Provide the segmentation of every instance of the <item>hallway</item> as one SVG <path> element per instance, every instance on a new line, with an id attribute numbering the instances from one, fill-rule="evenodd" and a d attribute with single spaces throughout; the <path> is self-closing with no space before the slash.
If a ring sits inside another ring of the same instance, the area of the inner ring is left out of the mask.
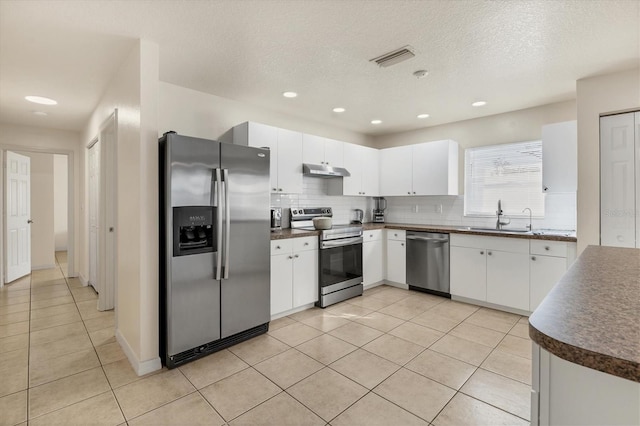
<path id="1" fill-rule="evenodd" d="M 112 424 L 123 423 L 124 419 L 106 377 L 136 376 L 114 337 L 115 325 L 114 311 L 99 312 L 96 308 L 97 295 L 91 287 L 83 287 L 78 278 L 66 278 L 67 252 L 56 252 L 56 268 L 33 271 L 32 274 L 7 285 L 0 290 L 0 355 L 3 359 L 0 370 L 0 425 L 15 425 L 30 419 L 29 424 L 69 423 L 69 413 L 75 424 L 84 424 L 111 417 Z M 84 400 L 70 412 L 66 410 L 55 411 Z"/>

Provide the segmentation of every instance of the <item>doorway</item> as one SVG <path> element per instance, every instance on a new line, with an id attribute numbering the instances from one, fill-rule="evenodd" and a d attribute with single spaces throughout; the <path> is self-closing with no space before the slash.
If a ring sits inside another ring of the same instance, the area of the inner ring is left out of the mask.
<path id="1" fill-rule="evenodd" d="M 74 243 L 74 171 L 73 152 L 69 151 L 21 146 L 12 146 L 2 145 L 0 149 L 1 161 L 8 166 L 7 173 L 0 174 L 0 206 L 7 214 L 3 214 L 3 224 L 0 231 L 2 243 L 0 246 L 2 262 L 0 266 L 0 287 L 22 276 L 29 274 L 33 270 L 55 267 L 54 200 L 54 156 L 64 157 L 66 166 L 62 185 L 66 187 L 66 201 L 64 206 L 58 206 L 58 210 L 64 210 L 66 221 L 66 250 L 68 254 L 68 262 L 65 266 L 67 276 L 76 276 L 74 257 L 75 250 Z M 23 230 L 11 223 L 15 218 L 29 226 Z M 32 243 L 32 236 L 38 240 Z"/>
<path id="2" fill-rule="evenodd" d="M 115 167 L 117 136 L 117 109 L 102 125 L 98 134 L 87 146 L 88 200 L 89 272 L 88 283 L 98 292 L 98 310 L 102 311 L 114 309 L 116 305 L 116 294 L 117 290 L 116 279 L 116 190 Z"/>

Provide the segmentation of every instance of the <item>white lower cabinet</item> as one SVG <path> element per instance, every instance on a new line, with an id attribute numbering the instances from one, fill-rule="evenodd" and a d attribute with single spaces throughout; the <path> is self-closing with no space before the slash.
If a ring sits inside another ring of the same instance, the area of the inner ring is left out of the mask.
<path id="1" fill-rule="evenodd" d="M 387 274 L 386 278 L 390 281 L 401 284 L 406 284 L 406 234 L 404 230 L 397 230 L 389 229 L 387 232 L 387 257 L 386 261 L 387 269 Z"/>
<path id="2" fill-rule="evenodd" d="M 363 284 L 366 286 L 377 283 L 385 279 L 385 250 L 384 241 L 382 237 L 383 231 L 381 230 L 363 231 Z"/>
<path id="3" fill-rule="evenodd" d="M 528 240 L 516 238 L 492 237 L 451 234 L 450 261 L 450 289 L 452 296 L 473 300 L 525 312 L 535 310 L 540 303 L 561 277 L 575 258 L 575 243 L 540 240 Z"/>
<path id="4" fill-rule="evenodd" d="M 511 307 L 525 311 L 529 311 L 529 258 L 528 253 L 517 253 L 501 251 L 491 249 L 487 251 L 487 263 L 486 286 L 487 290 L 486 299 L 487 302 L 503 306 Z"/>
<path id="5" fill-rule="evenodd" d="M 478 300 L 486 300 L 486 251 L 482 249 L 466 247 L 450 246 L 450 290 L 451 294 L 467 298 Z"/>
<path id="6" fill-rule="evenodd" d="M 302 306 L 313 303 L 318 300 L 318 237 L 304 237 L 271 241 L 271 316 Z"/>
<path id="7" fill-rule="evenodd" d="M 529 241 L 522 239 L 451 234 L 450 241 L 450 289 L 451 295 L 525 311 L 529 310 Z"/>

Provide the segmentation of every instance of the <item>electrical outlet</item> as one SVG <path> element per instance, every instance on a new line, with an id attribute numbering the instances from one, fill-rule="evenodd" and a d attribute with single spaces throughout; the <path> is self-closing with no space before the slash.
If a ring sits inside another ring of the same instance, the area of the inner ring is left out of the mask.
<path id="1" fill-rule="evenodd" d="M 435 207 L 435 213 L 440 214 L 442 214 L 442 204 L 436 204 Z"/>
<path id="2" fill-rule="evenodd" d="M 414 213 L 418 213 L 419 211 L 419 206 L 417 205 L 413 205 L 412 208 L 412 212 Z"/>

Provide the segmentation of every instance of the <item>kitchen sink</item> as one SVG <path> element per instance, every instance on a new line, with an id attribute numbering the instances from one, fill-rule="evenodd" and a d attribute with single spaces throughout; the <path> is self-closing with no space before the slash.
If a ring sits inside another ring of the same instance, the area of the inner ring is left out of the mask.
<path id="1" fill-rule="evenodd" d="M 465 229 L 472 231 L 490 232 L 501 233 L 506 233 L 529 234 L 533 234 L 533 232 L 527 229 L 508 228 L 498 229 L 494 228 L 472 227 L 468 227 Z"/>

